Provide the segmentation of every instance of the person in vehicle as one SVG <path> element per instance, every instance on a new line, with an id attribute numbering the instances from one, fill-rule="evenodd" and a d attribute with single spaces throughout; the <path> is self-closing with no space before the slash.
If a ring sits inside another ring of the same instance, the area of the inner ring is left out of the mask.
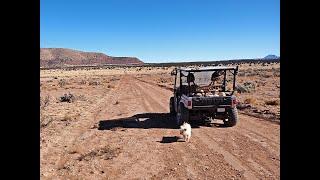
<path id="1" fill-rule="evenodd" d="M 220 76 L 224 73 L 222 71 L 218 72 L 220 71 L 216 71 L 212 73 L 211 77 L 211 81 L 210 83 L 207 87 L 210 89 L 217 89 L 215 88 L 220 87 L 218 86 L 220 85 L 215 83 L 218 82 L 220 80 Z"/>
<path id="2" fill-rule="evenodd" d="M 221 74 L 221 73 L 218 72 L 218 71 L 214 71 L 216 72 L 213 72 L 211 76 L 211 80 L 210 85 L 215 85 L 215 82 L 218 81 Z"/>
<path id="3" fill-rule="evenodd" d="M 189 73 L 187 77 L 187 81 L 189 89 L 189 92 L 192 93 L 196 92 L 197 86 L 194 81 L 195 81 L 195 77 L 193 73 Z"/>

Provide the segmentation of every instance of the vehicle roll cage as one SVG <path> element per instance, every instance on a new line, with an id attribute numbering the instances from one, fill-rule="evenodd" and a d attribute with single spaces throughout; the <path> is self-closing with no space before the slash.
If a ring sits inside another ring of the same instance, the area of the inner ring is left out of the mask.
<path id="1" fill-rule="evenodd" d="M 174 93 L 176 92 L 177 88 L 176 89 L 177 73 L 181 74 L 180 75 L 180 87 L 182 86 L 182 82 L 181 79 L 182 75 L 185 76 L 182 72 L 187 72 L 188 74 L 191 72 L 195 72 L 212 71 L 216 71 L 220 72 L 223 71 L 223 83 L 222 88 L 223 88 L 222 92 L 231 92 L 231 95 L 233 95 L 235 88 L 236 76 L 238 72 L 238 66 L 234 67 L 229 67 L 217 66 L 215 67 L 210 67 L 192 68 L 175 68 L 171 73 L 171 75 L 175 75 L 175 80 Z M 232 73 L 231 74 L 233 75 L 233 87 L 232 91 L 227 91 L 226 88 L 226 77 L 227 71 Z M 190 83 L 188 83 L 188 89 L 190 89 Z"/>

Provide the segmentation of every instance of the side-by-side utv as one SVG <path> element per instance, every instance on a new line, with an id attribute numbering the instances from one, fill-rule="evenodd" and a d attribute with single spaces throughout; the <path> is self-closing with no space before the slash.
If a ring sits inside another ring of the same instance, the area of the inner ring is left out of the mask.
<path id="1" fill-rule="evenodd" d="M 202 121 L 205 123 L 211 122 L 215 119 L 221 119 L 227 127 L 235 126 L 238 120 L 238 114 L 236 106 L 237 102 L 236 97 L 234 96 L 236 77 L 238 70 L 238 66 L 234 67 L 222 66 L 217 66 L 213 67 L 187 68 L 175 68 L 171 73 L 171 75 L 175 76 L 173 97 L 170 98 L 170 113 L 176 117 L 175 120 L 178 126 L 184 122 L 197 121 Z"/>

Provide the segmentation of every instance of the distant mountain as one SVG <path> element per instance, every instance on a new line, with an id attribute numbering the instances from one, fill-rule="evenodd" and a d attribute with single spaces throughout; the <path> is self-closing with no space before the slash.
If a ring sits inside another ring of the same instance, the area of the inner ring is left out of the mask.
<path id="1" fill-rule="evenodd" d="M 279 59 L 279 57 L 275 55 L 268 55 L 263 58 L 264 59 Z"/>
<path id="2" fill-rule="evenodd" d="M 59 67 L 63 66 L 86 65 L 95 65 L 114 64 L 133 65 L 137 65 L 144 64 L 142 61 L 135 57 L 115 57 L 106 55 L 102 53 L 92 52 L 86 52 L 75 50 L 63 48 L 40 48 L 40 66 L 43 67 Z"/>

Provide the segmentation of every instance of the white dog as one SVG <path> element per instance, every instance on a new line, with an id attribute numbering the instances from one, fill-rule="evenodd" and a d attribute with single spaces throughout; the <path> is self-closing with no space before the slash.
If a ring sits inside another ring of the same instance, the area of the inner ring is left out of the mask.
<path id="1" fill-rule="evenodd" d="M 189 142 L 191 135 L 191 128 L 190 124 L 189 124 L 185 122 L 184 121 L 183 125 L 180 126 L 180 134 L 184 136 L 183 137 L 184 141 Z"/>

